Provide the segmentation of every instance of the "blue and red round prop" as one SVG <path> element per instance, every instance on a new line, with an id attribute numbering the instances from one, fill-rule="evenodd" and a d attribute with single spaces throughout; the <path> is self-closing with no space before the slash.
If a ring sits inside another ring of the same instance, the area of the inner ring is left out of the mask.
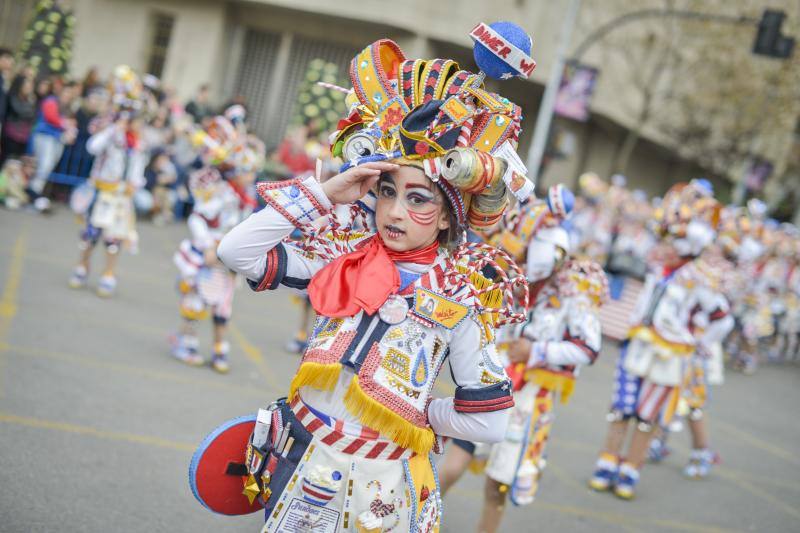
<path id="1" fill-rule="evenodd" d="M 249 439 L 255 425 L 256 415 L 247 415 L 230 420 L 219 426 L 205 438 L 193 455 L 189 470 L 189 482 L 195 498 L 205 507 L 213 512 L 225 515 L 245 515 L 264 509 L 257 498 L 250 502 L 243 492 L 244 481 L 247 475 L 246 450 Z"/>

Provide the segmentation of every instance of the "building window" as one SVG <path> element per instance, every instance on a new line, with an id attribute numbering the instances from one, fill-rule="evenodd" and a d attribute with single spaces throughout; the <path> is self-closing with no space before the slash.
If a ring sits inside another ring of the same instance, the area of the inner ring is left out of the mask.
<path id="1" fill-rule="evenodd" d="M 153 35 L 148 55 L 147 68 L 148 73 L 160 78 L 162 74 L 166 60 L 172 31 L 174 25 L 175 17 L 171 15 L 162 13 L 156 13 L 152 18 Z"/>

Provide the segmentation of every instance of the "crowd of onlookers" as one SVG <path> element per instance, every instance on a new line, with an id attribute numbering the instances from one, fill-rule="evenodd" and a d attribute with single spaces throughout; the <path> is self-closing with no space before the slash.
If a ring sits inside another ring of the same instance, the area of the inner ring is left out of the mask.
<path id="1" fill-rule="evenodd" d="M 86 141 L 103 123 L 112 105 L 112 95 L 107 84 L 93 67 L 80 81 L 53 76 L 38 76 L 29 65 L 17 65 L 11 50 L 0 49 L 0 202 L 13 209 L 28 204 L 35 210 L 48 211 L 53 198 L 66 200 L 74 187 L 81 184 L 91 171 L 92 157 L 85 149 Z M 135 124 L 139 142 L 147 154 L 146 187 L 135 194 L 134 201 L 140 214 L 150 214 L 156 223 L 168 222 L 176 215 L 183 215 L 192 202 L 186 186 L 187 176 L 198 163 L 196 147 L 192 145 L 191 134 L 193 124 L 202 124 L 220 111 L 210 103 L 208 85 L 201 86 L 192 100 L 185 105 L 179 101 L 172 89 L 163 85 L 154 76 L 146 75 L 142 77 L 142 109 L 130 119 Z"/>

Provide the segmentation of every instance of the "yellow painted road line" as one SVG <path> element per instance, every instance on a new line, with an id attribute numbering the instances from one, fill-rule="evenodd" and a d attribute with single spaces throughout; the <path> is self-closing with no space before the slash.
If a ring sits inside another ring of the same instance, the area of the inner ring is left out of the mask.
<path id="1" fill-rule="evenodd" d="M 567 471 L 551 462 L 548 462 L 545 472 L 552 474 L 559 481 L 568 486 L 574 491 L 581 492 L 585 492 L 587 488 L 586 484 L 578 481 L 571 477 Z M 553 444 L 556 446 L 559 444 Z"/>
<path id="2" fill-rule="evenodd" d="M 266 381 L 269 388 L 276 392 L 283 393 L 288 392 L 288 382 L 282 386 L 278 383 L 273 371 L 267 363 L 261 351 L 249 341 L 240 329 L 235 324 L 231 323 L 228 329 L 234 342 L 236 342 L 245 354 L 255 365 L 260 373 Z"/>
<path id="3" fill-rule="evenodd" d="M 600 446 L 598 445 L 587 444 L 587 443 L 569 439 L 566 439 L 558 436 L 556 446 L 560 448 L 570 449 L 582 452 L 588 452 L 594 455 L 598 455 L 600 452 Z"/>
<path id="4" fill-rule="evenodd" d="M 0 399 L 5 395 L 4 376 L 5 358 L 3 354 L 8 348 L 8 336 L 11 324 L 18 311 L 18 294 L 22 273 L 27 245 L 27 228 L 18 236 L 11 254 L 11 257 L 0 303 Z"/>
<path id="5" fill-rule="evenodd" d="M 717 475 L 730 482 L 754 496 L 770 503 L 777 508 L 796 519 L 800 519 L 800 513 L 795 506 L 789 504 L 758 487 L 754 485 L 742 477 L 722 466 L 714 470 Z"/>
<path id="6" fill-rule="evenodd" d="M 655 526 L 666 529 L 696 533 L 738 533 L 738 530 L 731 529 L 710 525 L 655 518 L 651 516 L 645 517 L 638 517 L 630 515 L 611 512 L 598 511 L 577 506 L 556 504 L 537 499 L 534 505 L 538 508 L 549 510 L 561 514 L 605 522 L 623 528 L 632 528 L 637 531 L 651 530 Z M 469 489 L 464 489 L 457 486 L 450 489 L 449 493 L 457 494 L 476 501 L 482 501 L 483 495 L 481 491 Z M 581 487 L 586 491 L 590 489 Z M 549 464 L 548 469 L 553 465 Z"/>
<path id="7" fill-rule="evenodd" d="M 702 524 L 663 519 L 652 517 L 636 517 L 609 512 L 597 511 L 576 506 L 556 504 L 537 500 L 536 505 L 540 507 L 549 509 L 566 514 L 585 518 L 602 520 L 611 524 L 637 526 L 640 531 L 650 530 L 654 526 L 677 531 L 684 531 L 696 533 L 733 533 L 737 530 Z"/>
<path id="8" fill-rule="evenodd" d="M 738 428 L 731 424 L 718 420 L 714 420 L 713 424 L 721 430 L 752 446 L 800 467 L 800 460 L 797 455 L 769 442 Z"/>
<path id="9" fill-rule="evenodd" d="M 47 265 L 54 266 L 66 273 L 65 278 L 74 266 L 74 261 L 62 261 L 48 255 L 35 253 L 24 253 L 24 259 Z M 162 277 L 144 275 L 133 271 L 131 272 L 125 272 L 122 276 L 125 280 L 159 287 L 163 288 L 165 284 Z M 13 249 L 0 247 L 0 255 L 13 255 Z"/>
<path id="10" fill-rule="evenodd" d="M 219 389 L 231 393 L 245 394 L 259 397 L 263 400 L 268 398 L 270 392 L 263 388 L 229 383 L 219 379 L 209 380 L 200 379 L 187 375 L 198 371 L 198 369 L 185 368 L 187 374 L 182 374 L 152 370 L 138 366 L 115 363 L 102 358 L 67 353 L 58 351 L 22 346 L 9 345 L 6 352 L 12 356 L 27 357 L 38 357 L 47 358 L 84 366 L 103 369 L 130 375 L 157 380 L 192 385 L 196 387 L 208 389 Z"/>
<path id="11" fill-rule="evenodd" d="M 165 339 L 164 343 L 166 344 L 167 331 L 162 327 L 124 320 L 113 320 L 104 318 L 106 315 L 97 315 L 93 316 L 82 316 L 80 319 L 82 326 L 87 327 L 92 326 L 99 327 L 110 330 L 116 329 L 133 333 L 143 333 L 153 337 L 161 337 Z M 176 323 L 178 318 L 176 312 Z"/>
<path id="12" fill-rule="evenodd" d="M 196 449 L 195 445 L 170 440 L 152 436 L 134 434 L 130 433 L 106 431 L 92 427 L 30 417 L 24 417 L 0 412 L 0 423 L 50 430 L 89 436 L 107 440 L 122 441 L 175 450 L 183 452 L 192 452 Z"/>
<path id="13" fill-rule="evenodd" d="M 734 469 L 728 466 L 724 466 L 725 470 L 734 474 L 739 478 L 754 483 L 767 485 L 782 489 L 800 491 L 800 484 L 796 481 L 790 481 L 778 479 L 755 476 L 740 470 Z"/>
<path id="14" fill-rule="evenodd" d="M 10 327 L 11 321 L 17 313 L 17 298 L 22 272 L 27 244 L 27 232 L 23 232 L 18 237 L 11 253 L 11 258 L 5 283 L 0 301 L 0 349 L 7 345 L 7 337 Z"/>

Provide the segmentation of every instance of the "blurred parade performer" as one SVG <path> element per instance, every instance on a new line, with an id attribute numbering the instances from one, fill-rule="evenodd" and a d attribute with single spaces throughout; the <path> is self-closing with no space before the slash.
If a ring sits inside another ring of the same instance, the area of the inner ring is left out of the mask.
<path id="1" fill-rule="evenodd" d="M 500 220 L 508 204 L 507 189 L 524 199 L 533 185 L 504 158 L 515 156 L 522 110 L 506 99 L 483 89 L 481 76 L 462 70 L 451 60 L 407 60 L 395 42 L 380 39 L 359 53 L 351 62 L 352 91 L 347 99 L 350 110 L 333 139 L 332 152 L 346 161 L 339 174 L 321 184 L 315 177 L 271 184 L 259 188 L 267 206 L 225 235 L 217 251 L 224 263 L 246 277 L 254 290 L 276 289 L 280 285 L 307 291 L 319 317 L 286 399 L 274 402 L 255 426 L 250 446 L 240 440 L 235 459 L 245 464 L 228 468 L 255 510 L 267 508 L 265 531 L 308 530 L 375 532 L 386 531 L 439 531 L 442 503 L 432 453 L 441 448 L 440 436 L 495 442 L 502 439 L 512 403 L 511 386 L 499 362 L 494 344 L 494 328 L 525 319 L 515 308 L 515 293 L 527 304 L 527 284 L 521 271 L 505 254 L 485 244 L 463 243 L 464 229 L 488 230 Z M 476 26 L 476 60 L 486 73 L 498 79 L 531 72 L 530 37 L 512 23 Z M 377 234 L 353 232 L 329 214 L 336 204 L 352 204 L 377 186 L 375 219 Z M 446 357 L 457 385 L 454 397 L 434 399 L 430 393 Z M 190 474 L 197 497 L 206 505 L 213 494 L 202 491 L 208 484 Z M 503 61 L 481 43 L 489 40 L 514 53 Z M 207 471 L 198 466 L 215 439 L 208 439 L 195 456 L 192 473 Z M 306 234 L 301 246 L 281 242 L 297 227 Z M 492 282 L 480 274 L 485 265 L 494 267 L 501 280 Z M 330 221 L 320 228 L 312 224 L 326 215 Z M 508 265 L 505 271 L 497 269 L 498 260 Z"/>
<path id="2" fill-rule="evenodd" d="M 676 411 L 686 416 L 691 437 L 692 449 L 684 474 L 689 478 L 696 479 L 708 477 L 712 466 L 720 459 L 710 448 L 707 405 L 710 398 L 710 387 L 722 385 L 724 381 L 724 367 L 722 341 L 717 334 L 712 341 L 699 343 L 691 361 L 691 367 L 684 382 L 682 403 Z M 749 217 L 738 208 L 724 208 L 721 212 L 718 238 L 715 245 L 706 250 L 698 260 L 698 267 L 707 274 L 709 298 L 718 298 L 718 309 L 728 309 L 730 295 L 736 290 L 735 285 L 741 282 L 735 271 L 739 268 L 743 268 L 761 254 L 761 246 L 755 238 L 754 225 Z M 666 443 L 671 427 L 659 428 L 660 433 L 650 444 L 650 458 L 658 463 L 670 453 Z M 696 334 L 701 335 L 708 326 L 712 317 L 705 313 L 694 313 L 692 321 Z"/>
<path id="3" fill-rule="evenodd" d="M 734 274 L 735 282 L 731 284 L 730 297 L 734 303 L 734 315 L 739 326 L 727 343 L 733 369 L 752 375 L 757 369 L 760 357 L 759 351 L 764 348 L 766 341 L 775 333 L 775 325 L 773 321 L 772 296 L 769 289 L 769 278 L 765 276 L 766 267 L 773 252 L 774 239 L 772 225 L 765 219 L 766 207 L 760 200 L 753 199 L 748 202 L 747 211 L 754 241 L 751 256 L 745 261 L 740 261 Z"/>
<path id="4" fill-rule="evenodd" d="M 792 225 L 786 224 L 782 226 L 784 234 L 781 246 L 786 263 L 783 287 L 780 297 L 783 302 L 783 315 L 778 319 L 776 341 L 773 349 L 777 359 L 785 361 L 797 361 L 800 350 L 800 268 L 798 268 L 800 260 L 800 235 L 797 228 Z"/>
<path id="5" fill-rule="evenodd" d="M 597 311 L 607 294 L 607 281 L 601 267 L 592 261 L 568 259 L 568 236 L 561 224 L 571 210 L 574 199 L 570 191 L 559 184 L 549 190 L 547 203 L 537 202 L 523 208 L 520 217 L 495 239 L 512 252 L 521 250 L 522 260 L 527 260 L 527 276 L 533 300 L 526 324 L 505 333 L 509 365 L 506 369 L 513 382 L 515 403 L 504 440 L 491 446 L 485 466 L 486 479 L 483 510 L 477 531 L 494 532 L 500 527 L 507 495 L 515 506 L 533 503 L 545 462 L 545 449 L 553 421 L 553 405 L 556 395 L 566 404 L 573 391 L 575 379 L 581 366 L 593 363 L 600 350 L 601 334 Z M 461 476 L 471 462 L 476 470 L 481 468 L 484 444 L 455 440 L 443 459 L 441 484 L 443 493 Z"/>
<path id="6" fill-rule="evenodd" d="M 132 198 L 135 192 L 145 185 L 144 169 L 147 163 L 147 157 L 139 135 L 141 123 L 138 114 L 141 108 L 141 84 L 137 75 L 129 67 L 122 65 L 114 70 L 111 82 L 112 108 L 110 115 L 96 119 L 93 128 L 97 131 L 87 140 L 86 150 L 95 157 L 90 176 L 90 180 L 95 190 L 93 199 L 85 214 L 86 226 L 81 235 L 80 245 L 81 255 L 69 281 L 70 288 L 86 287 L 91 256 L 96 243 L 102 238 L 106 251 L 106 266 L 98 283 L 97 291 L 100 296 L 109 297 L 115 293 L 117 285 L 115 271 L 118 255 L 125 243 L 134 251 L 139 242 L 135 226 L 135 212 Z"/>
<path id="7" fill-rule="evenodd" d="M 669 190 L 656 216 L 664 236 L 660 253 L 640 295 L 627 340 L 623 343 L 615 377 L 613 402 L 608 416 L 609 427 L 605 445 L 589 484 L 595 490 L 612 490 L 619 498 L 633 499 L 642 466 L 646 458 L 654 428 L 658 424 L 665 426 L 671 422 L 692 366 L 691 359 L 700 346 L 701 350 L 724 337 L 733 325 L 733 320 L 714 291 L 709 289 L 709 273 L 704 271 L 697 259 L 714 238 L 719 215 L 719 205 L 713 198 L 709 182 L 703 180 L 694 180 L 688 184 L 678 184 Z M 699 312 L 707 316 L 708 324 L 702 334 L 695 330 L 693 319 Z M 632 418 L 636 420 L 626 457 L 622 455 Z"/>
<path id="8" fill-rule="evenodd" d="M 205 166 L 189 175 L 189 187 L 194 199 L 194 208 L 187 221 L 191 237 L 182 241 L 174 257 L 174 261 L 180 272 L 178 289 L 181 296 L 180 311 L 183 323 L 180 331 L 170 339 L 173 356 L 190 365 L 201 365 L 205 363 L 204 357 L 198 353 L 197 322 L 210 314 L 213 322 L 213 348 L 210 364 L 213 369 L 221 373 L 229 372 L 228 355 L 231 347 L 225 337 L 228 322 L 231 317 L 236 275 L 220 262 L 216 254 L 217 247 L 224 234 L 252 213 L 255 202 L 249 195 L 249 190 L 255 180 L 255 172 L 263 161 L 263 151 L 250 143 L 241 123 L 244 117 L 241 105 L 226 110 L 225 116 L 216 116 L 205 130 L 197 129 L 194 134 L 195 142 L 202 147 L 201 158 Z"/>
<path id="9" fill-rule="evenodd" d="M 773 325 L 773 335 L 765 341 L 764 354 L 769 361 L 777 362 L 783 359 L 784 355 L 781 351 L 781 341 L 787 326 L 786 318 L 789 313 L 790 301 L 786 298 L 791 292 L 789 284 L 793 268 L 796 234 L 793 227 L 789 224 L 779 224 L 773 231 L 772 253 L 765 265 L 762 277 L 764 281 L 762 290 L 768 294 L 770 302 L 769 307 Z"/>

